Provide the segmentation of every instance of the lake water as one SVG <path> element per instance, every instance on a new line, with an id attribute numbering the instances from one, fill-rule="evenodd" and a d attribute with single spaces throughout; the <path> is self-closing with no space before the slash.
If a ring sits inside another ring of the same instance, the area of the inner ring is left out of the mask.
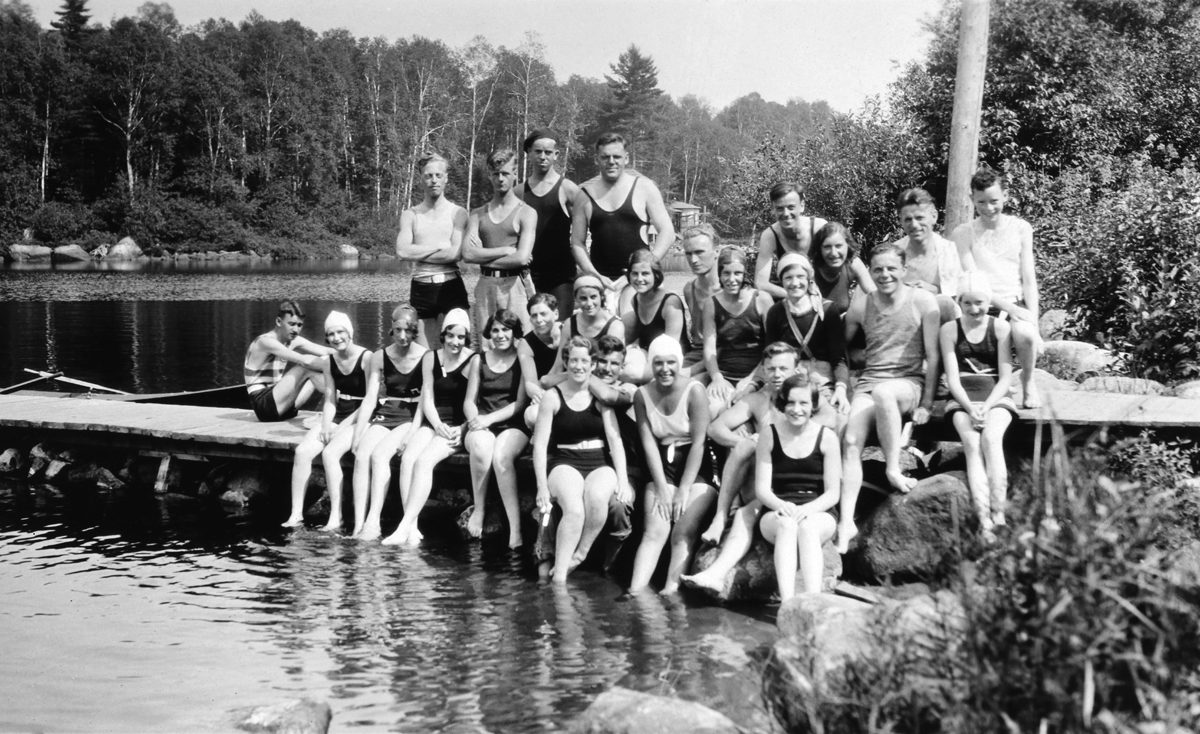
<path id="1" fill-rule="evenodd" d="M 173 495 L 62 491 L 0 481 L 0 624 L 4 640 L 0 680 L 0 731 L 227 731 L 227 710 L 305 696 L 330 702 L 337 731 L 527 732 L 560 730 L 599 693 L 614 684 L 696 700 L 722 711 L 750 731 L 770 730 L 749 656 L 775 636 L 771 609 L 726 610 L 687 599 L 625 598 L 617 583 L 590 572 L 577 573 L 564 590 L 538 584 L 529 561 L 443 533 L 416 550 L 386 548 L 310 532 L 283 533 L 273 517 L 231 515 L 209 502 Z M 385 262 L 338 270 L 328 264 L 208 269 L 153 267 L 136 270 L 0 270 L 0 381 L 17 382 L 24 366 L 64 371 L 72 377 L 144 392 L 199 388 L 238 381 L 245 343 L 272 324 L 274 301 L 297 297 L 315 316 L 334 306 L 349 310 L 366 345 L 383 336 L 391 303 L 406 296 L 406 279 L 397 263 Z"/>

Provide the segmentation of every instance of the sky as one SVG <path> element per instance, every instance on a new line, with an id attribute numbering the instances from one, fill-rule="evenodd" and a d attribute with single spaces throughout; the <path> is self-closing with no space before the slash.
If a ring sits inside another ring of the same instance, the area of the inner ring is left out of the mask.
<path id="1" fill-rule="evenodd" d="M 381 37 L 392 40 L 421 34 L 459 48 L 480 34 L 496 46 L 519 47 L 530 30 L 539 34 L 548 61 L 560 82 L 575 74 L 600 80 L 631 42 L 658 64 L 660 88 L 676 99 L 688 94 L 704 98 L 716 111 L 739 97 L 756 91 L 768 100 L 783 103 L 792 98 L 827 101 L 835 110 L 850 111 L 859 108 L 867 97 L 883 93 L 905 63 L 921 58 L 931 38 L 921 22 L 937 12 L 943 0 L 605 0 L 599 3 L 574 0 L 177 0 L 169 2 L 184 27 L 215 16 L 239 22 L 254 10 L 270 20 L 295 19 L 318 32 L 343 27 L 357 37 Z M 112 19 L 134 14 L 145 0 L 88 0 L 93 22 L 107 25 Z M 53 19 L 63 0 L 26 0 L 44 26 Z"/>

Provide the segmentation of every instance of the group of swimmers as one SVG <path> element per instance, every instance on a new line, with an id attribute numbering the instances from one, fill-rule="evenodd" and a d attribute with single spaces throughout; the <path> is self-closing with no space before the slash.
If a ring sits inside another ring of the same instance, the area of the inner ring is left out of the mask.
<path id="1" fill-rule="evenodd" d="M 520 185 L 512 150 L 489 154 L 493 197 L 469 213 L 445 199 L 446 161 L 434 155 L 421 161 L 424 201 L 403 214 L 396 253 L 414 263 L 411 303 L 393 310 L 389 344 L 373 353 L 355 343 L 351 319 L 336 310 L 325 319 L 325 346 L 300 337 L 304 312 L 292 301 L 281 304 L 275 328 L 253 340 L 244 365 L 251 404 L 260 420 L 287 420 L 318 389 L 325 395 L 321 417 L 296 449 L 288 526 L 299 526 L 312 462 L 320 455 L 330 490 L 329 531 L 343 528 L 341 457 L 353 451 L 353 536 L 393 544 L 419 544 L 417 519 L 429 496 L 435 466 L 459 450 L 468 453 L 474 501 L 466 526 L 470 536 L 482 535 L 489 480 L 495 477 L 513 549 L 524 545 L 515 461 L 531 446 L 545 567 L 558 583 L 587 558 L 607 525 L 609 538 L 625 539 L 638 519 L 642 535 L 633 560 L 631 590 L 647 589 L 665 548 L 669 555 L 664 593 L 685 584 L 718 590 L 758 534 L 773 545 L 781 598 L 795 594 L 797 570 L 805 592 L 821 589 L 822 544 L 833 539 L 843 553 L 857 533 L 853 516 L 863 481 L 862 448 L 874 433 L 884 454 L 887 483 L 902 493 L 916 485 L 900 468 L 907 424 L 927 423 L 942 376 L 950 398 L 945 411 L 963 441 L 971 496 L 985 538 L 1003 524 L 1007 483 L 1002 438 L 1015 413 L 1013 352 L 1021 362 L 1021 402 L 1034 408 L 1039 398 L 1031 376 L 1039 341 L 1031 227 L 1005 212 L 1004 181 L 991 170 L 980 170 L 970 183 L 977 217 L 944 238 L 934 232 L 936 205 L 921 188 L 902 191 L 895 207 L 905 237 L 874 247 L 864 259 L 846 227 L 805 214 L 802 188 L 782 182 L 768 192 L 776 221 L 761 235 L 756 260 L 738 247 L 722 247 L 707 224 L 686 230 L 678 240 L 694 277 L 677 293 L 666 290 L 659 261 L 677 238 L 654 182 L 626 169 L 625 140 L 607 133 L 595 146 L 600 175 L 578 186 L 557 173 L 555 135 L 539 129 L 524 143 L 533 169 Z M 402 521 L 383 538 L 381 514 L 397 453 Z M 699 574 L 686 575 L 698 541 L 721 544 L 715 563 Z M 482 270 L 472 311 L 456 264 L 460 256 Z"/>

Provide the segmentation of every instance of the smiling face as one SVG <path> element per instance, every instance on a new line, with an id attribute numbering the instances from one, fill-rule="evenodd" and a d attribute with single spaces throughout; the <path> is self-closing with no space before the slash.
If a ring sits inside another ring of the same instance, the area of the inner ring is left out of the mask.
<path id="1" fill-rule="evenodd" d="M 628 159 L 624 144 L 617 142 L 613 142 L 600 147 L 596 154 L 596 163 L 602 177 L 609 183 L 615 183 L 624 171 L 626 167 Z"/>
<path id="2" fill-rule="evenodd" d="M 821 243 L 820 256 L 825 266 L 836 269 L 842 267 L 847 261 L 849 254 L 849 246 L 844 236 L 838 232 L 830 235 Z"/>
<path id="3" fill-rule="evenodd" d="M 775 218 L 783 230 L 789 234 L 794 234 L 797 230 L 800 218 L 804 210 L 804 203 L 800 196 L 797 192 L 793 191 L 772 202 L 772 207 Z"/>
<path id="4" fill-rule="evenodd" d="M 422 184 L 427 195 L 437 198 L 443 195 L 447 179 L 447 168 L 445 162 L 435 160 L 429 162 L 422 170 L 421 174 L 422 178 Z"/>
<path id="5" fill-rule="evenodd" d="M 706 235 L 691 236 L 684 242 L 683 251 L 688 265 L 694 275 L 698 276 L 707 274 L 713 268 L 716 253 L 712 240 Z"/>
<path id="6" fill-rule="evenodd" d="M 459 354 L 467 343 L 468 335 L 467 330 L 463 327 L 459 326 L 453 326 L 442 331 L 443 346 L 447 353 L 452 354 Z"/>
<path id="7" fill-rule="evenodd" d="M 488 335 L 494 350 L 501 351 L 506 351 L 512 348 L 514 344 L 514 333 L 511 327 L 497 321 L 493 323 L 490 331 Z"/>
<path id="8" fill-rule="evenodd" d="M 767 386 L 773 391 L 777 390 L 787 378 L 796 372 L 797 364 L 797 359 L 795 354 L 786 353 L 774 355 L 764 361 L 763 366 Z"/>
<path id="9" fill-rule="evenodd" d="M 721 287 L 724 293 L 733 296 L 737 296 L 745 285 L 746 279 L 746 271 L 745 264 L 737 260 L 733 260 L 720 267 L 719 279 Z"/>
<path id="10" fill-rule="evenodd" d="M 565 369 L 570 379 L 580 385 L 585 384 L 592 372 L 593 362 L 589 349 L 580 346 L 570 347 L 567 356 Z"/>
<path id="11" fill-rule="evenodd" d="M 655 285 L 655 277 L 650 263 L 644 262 L 636 262 L 630 267 L 628 275 L 629 281 L 632 286 L 637 293 L 646 293 L 654 289 Z"/>
<path id="12" fill-rule="evenodd" d="M 902 229 L 913 243 L 924 244 L 932 234 L 934 225 L 936 221 L 936 211 L 927 205 L 911 204 L 901 208 L 898 215 Z"/>
<path id="13" fill-rule="evenodd" d="M 889 295 L 895 293 L 901 284 L 907 272 L 906 267 L 898 254 L 891 252 L 883 252 L 875 255 L 871 258 L 870 273 L 872 279 L 880 292 Z"/>
<path id="14" fill-rule="evenodd" d="M 808 386 L 794 387 L 789 389 L 784 406 L 783 414 L 788 423 L 795 428 L 801 427 L 806 423 L 813 413 L 812 391 Z"/>
<path id="15" fill-rule="evenodd" d="M 615 351 L 599 357 L 594 361 L 593 374 L 606 383 L 611 384 L 615 383 L 619 376 L 624 363 L 625 354 L 623 352 Z"/>
<path id="16" fill-rule="evenodd" d="M 810 279 L 806 271 L 801 267 L 790 267 L 781 275 L 781 284 L 789 301 L 798 302 L 808 295 L 810 286 Z"/>
<path id="17" fill-rule="evenodd" d="M 580 313 L 590 318 L 595 316 L 599 313 L 603 306 L 603 295 L 596 289 L 589 286 L 579 287 L 575 292 L 575 304 Z"/>
<path id="18" fill-rule="evenodd" d="M 957 300 L 964 316 L 969 317 L 972 321 L 982 319 L 987 313 L 991 305 L 991 299 L 987 294 L 974 292 L 959 293 Z"/>
<path id="19" fill-rule="evenodd" d="M 550 172 L 558 158 L 558 151 L 556 142 L 550 138 L 540 138 L 533 143 L 527 155 L 532 161 L 533 166 L 540 174 L 544 175 Z"/>
<path id="20" fill-rule="evenodd" d="M 326 330 L 325 335 L 327 344 L 338 352 L 344 352 L 351 346 L 352 342 L 350 334 L 345 328 L 336 326 Z"/>
<path id="21" fill-rule="evenodd" d="M 549 308 L 545 303 L 538 302 L 529 310 L 529 315 L 533 330 L 536 333 L 544 336 L 550 332 L 557 317 L 557 313 Z"/>
<path id="22" fill-rule="evenodd" d="M 984 190 L 972 190 L 971 197 L 975 211 L 981 220 L 988 224 L 996 222 L 1003 210 L 1006 200 L 1006 194 L 1000 183 L 996 182 Z"/>
<path id="23" fill-rule="evenodd" d="M 653 359 L 651 367 L 655 380 L 660 387 L 668 388 L 673 385 L 678 375 L 680 365 L 677 355 L 658 355 Z"/>

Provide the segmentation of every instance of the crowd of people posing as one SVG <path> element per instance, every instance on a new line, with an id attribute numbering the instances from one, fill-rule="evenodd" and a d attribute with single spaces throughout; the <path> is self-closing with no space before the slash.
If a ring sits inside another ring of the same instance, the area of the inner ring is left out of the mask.
<path id="1" fill-rule="evenodd" d="M 390 342 L 374 352 L 355 343 L 351 319 L 336 310 L 326 317 L 324 346 L 299 336 L 305 313 L 294 301 L 281 304 L 275 328 L 252 341 L 244 363 L 250 402 L 260 420 L 287 420 L 315 391 L 324 393 L 322 414 L 295 451 L 288 526 L 300 526 L 311 465 L 320 456 L 330 493 L 329 531 L 343 529 L 342 458 L 352 451 L 353 536 L 415 546 L 422 539 L 417 521 L 433 487 L 434 467 L 458 451 L 468 455 L 474 500 L 466 525 L 471 536 L 482 535 L 489 484 L 494 476 L 513 549 L 524 546 L 517 458 L 531 451 L 539 561 L 554 580 L 562 583 L 603 537 L 606 561 L 639 528 L 630 590 L 646 589 L 667 551 L 666 593 L 684 584 L 716 590 L 759 535 L 773 545 L 780 597 L 821 589 L 822 544 L 831 541 L 844 553 L 857 532 L 854 513 L 863 481 L 863 447 L 877 436 L 891 489 L 907 493 L 916 482 L 900 470 L 907 424 L 927 423 L 940 387 L 949 393 L 945 413 L 963 441 L 970 492 L 985 538 L 1003 524 L 1007 479 L 1002 439 L 1017 409 L 1013 393 L 1029 408 L 1038 404 L 1032 371 L 1039 342 L 1031 228 L 1004 211 L 1005 187 L 996 173 L 981 169 L 970 184 L 977 217 L 945 238 L 936 233 L 937 206 L 921 188 L 901 192 L 895 208 L 905 236 L 864 253 L 845 226 L 805 214 L 803 189 L 787 182 L 773 186 L 768 197 L 776 221 L 761 234 L 757 254 L 721 242 L 707 224 L 686 229 L 678 239 L 654 182 L 625 169 L 625 140 L 605 134 L 597 145 L 598 177 L 577 186 L 557 173 L 555 135 L 536 130 L 524 144 L 533 168 L 520 185 L 512 150 L 489 155 L 493 198 L 469 214 L 445 199 L 446 162 L 434 155 L 421 162 L 424 200 L 403 215 L 396 253 L 414 262 L 411 302 L 392 311 Z M 660 259 L 677 242 L 694 276 L 677 293 L 666 289 Z M 380 519 L 396 455 L 402 520 L 384 537 Z M 699 542 L 721 544 L 715 563 L 696 575 L 687 575 Z M 460 259 L 481 265 L 472 310 L 456 264 Z M 1024 368 L 1014 386 L 1014 352 Z"/>

